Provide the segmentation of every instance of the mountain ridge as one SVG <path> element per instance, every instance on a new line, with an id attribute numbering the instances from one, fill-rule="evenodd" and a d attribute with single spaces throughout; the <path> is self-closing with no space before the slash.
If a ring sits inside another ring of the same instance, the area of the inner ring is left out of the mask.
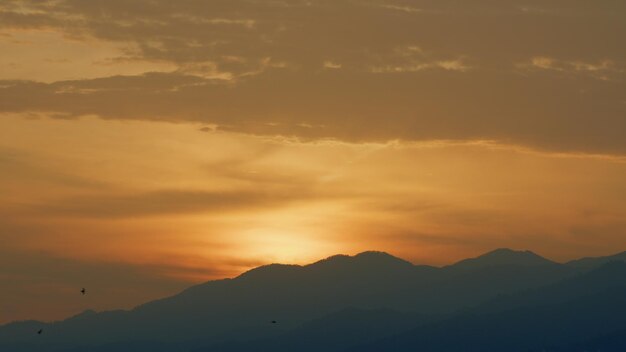
<path id="1" fill-rule="evenodd" d="M 529 266 L 552 265 L 558 265 L 560 264 L 542 257 L 531 251 L 527 250 L 514 250 L 507 248 L 499 248 L 494 250 L 473 258 L 464 259 L 444 268 L 471 268 L 501 265 L 518 265 Z"/>
<path id="2" fill-rule="evenodd" d="M 596 266 L 601 265 L 610 261 L 626 261 L 626 251 L 622 251 L 624 252 L 617 253 L 613 255 L 606 256 L 592 257 L 586 257 L 569 261 L 565 263 L 566 265 L 584 268 L 588 268 Z"/>
<path id="3" fill-rule="evenodd" d="M 173 346 L 201 340 L 206 344 L 235 339 L 261 339 L 268 338 L 349 307 L 368 312 L 397 311 L 431 317 L 444 316 L 478 306 L 499 296 L 525 292 L 569 278 L 586 271 L 573 266 L 552 262 L 529 251 L 499 249 L 446 267 L 431 267 L 413 264 L 384 252 L 370 251 L 351 256 L 343 255 L 332 256 L 307 265 L 270 264 L 253 269 L 233 278 L 209 281 L 189 288 L 176 295 L 145 303 L 127 311 L 84 312 L 67 319 L 53 323 L 31 322 L 0 326 L 0 349 L 30 352 L 40 350 L 44 342 L 60 351 L 68 351 L 83 346 L 123 345 L 132 341 L 144 341 L 155 351 L 153 342 L 158 341 L 157 346 Z M 33 342 L 32 330 L 36 327 L 42 327 L 48 332 Z M 606 279 L 597 274 L 599 288 L 606 283 Z M 382 318 L 389 319 L 389 315 L 372 312 Z M 585 287 L 576 287 L 582 292 Z M 20 350 L 16 346 L 27 346 Z"/>
<path id="4" fill-rule="evenodd" d="M 382 339 L 372 344 L 359 346 L 348 351 L 353 352 L 379 351 L 384 346 L 394 345 L 394 351 L 413 351 L 417 345 L 424 351 L 452 352 L 461 351 L 480 351 L 484 352 L 509 351 L 551 351 L 552 347 L 576 343 L 580 340 L 586 341 L 626 329 L 626 266 L 626 262 L 610 262 L 590 271 L 535 290 L 529 294 L 519 294 L 507 297 L 502 297 L 451 317 L 448 319 Z M 490 308 L 494 304 L 508 308 Z M 584 287 L 588 290 L 577 290 Z M 623 337 L 619 342 L 626 341 Z"/>

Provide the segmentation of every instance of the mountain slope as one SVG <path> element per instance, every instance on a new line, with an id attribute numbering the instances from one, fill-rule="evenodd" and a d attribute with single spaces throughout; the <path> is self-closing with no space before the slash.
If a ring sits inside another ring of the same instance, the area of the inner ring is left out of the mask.
<path id="1" fill-rule="evenodd" d="M 360 346 L 351 350 L 363 352 L 381 350 L 438 352 L 475 351 L 543 351 L 574 343 L 617 331 L 626 329 L 626 263 L 611 263 L 590 272 L 541 289 L 498 299 L 446 320 L 418 328 L 369 344 Z"/>
<path id="2" fill-rule="evenodd" d="M 577 268 L 584 269 L 592 269 L 600 266 L 612 261 L 617 261 L 626 262 L 626 251 L 614 255 L 602 257 L 591 257 L 583 258 L 571 261 L 566 263 L 566 265 Z"/>
<path id="3" fill-rule="evenodd" d="M 505 266 L 544 266 L 559 265 L 530 251 L 517 251 L 505 248 L 500 248 L 482 255 L 478 257 L 466 259 L 447 267 L 449 270 L 465 270 L 474 269 L 482 267 Z"/>
<path id="4" fill-rule="evenodd" d="M 419 315 L 388 310 L 365 310 L 348 308 L 309 322 L 276 337 L 243 342 L 237 341 L 200 348 L 196 352 L 208 351 L 215 352 L 234 352 L 245 351 L 268 352 L 288 351 L 311 352 L 323 351 L 328 352 L 338 352 L 364 341 L 372 341 L 401 332 L 420 325 L 430 318 Z"/>

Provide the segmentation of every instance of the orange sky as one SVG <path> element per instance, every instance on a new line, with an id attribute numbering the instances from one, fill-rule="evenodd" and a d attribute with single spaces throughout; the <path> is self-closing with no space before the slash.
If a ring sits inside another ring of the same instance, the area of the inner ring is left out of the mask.
<path id="1" fill-rule="evenodd" d="M 443 265 L 499 247 L 530 249 L 557 261 L 626 250 L 626 48 L 624 44 L 626 6 L 615 2 L 511 1 L 498 5 L 490 1 L 331 1 L 110 1 L 57 1 L 7 1 L 0 4 L 0 286 L 0 323 L 18 319 L 60 319 L 87 309 L 127 308 L 209 279 L 233 276 L 252 267 L 271 262 L 307 263 L 333 254 L 381 249 L 416 263 Z M 90 287 L 89 300 L 75 301 L 76 288 Z"/>

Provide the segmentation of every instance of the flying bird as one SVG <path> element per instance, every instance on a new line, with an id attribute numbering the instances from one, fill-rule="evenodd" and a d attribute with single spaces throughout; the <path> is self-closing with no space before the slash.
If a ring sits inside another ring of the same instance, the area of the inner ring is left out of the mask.
<path id="1" fill-rule="evenodd" d="M 81 292 L 82 295 L 85 295 L 86 293 L 86 292 L 85 288 L 82 288 L 80 292 Z"/>
<path id="2" fill-rule="evenodd" d="M 37 334 L 40 334 L 38 335 L 42 334 L 43 330 L 44 329 L 40 329 L 37 331 Z"/>
<path id="3" fill-rule="evenodd" d="M 276 324 L 278 322 L 274 320 L 271 321 L 272 324 Z"/>

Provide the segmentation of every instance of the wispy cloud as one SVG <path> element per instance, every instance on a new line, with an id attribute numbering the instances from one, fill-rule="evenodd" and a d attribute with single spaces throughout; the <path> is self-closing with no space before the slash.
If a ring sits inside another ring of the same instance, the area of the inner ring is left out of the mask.
<path id="1" fill-rule="evenodd" d="M 531 69 L 548 70 L 570 74 L 586 75 L 604 80 L 617 79 L 621 80 L 626 72 L 626 66 L 617 64 L 614 60 L 605 59 L 593 62 L 592 61 L 570 60 L 560 60 L 555 58 L 544 56 L 537 56 L 530 59 L 530 62 L 518 64 L 518 67 L 525 69 Z"/>
<path id="2" fill-rule="evenodd" d="M 380 5 L 380 7 L 386 9 L 399 11 L 414 14 L 423 12 L 424 10 L 422 9 L 409 6 L 398 5 L 390 4 L 382 4 L 384 5 Z"/>

